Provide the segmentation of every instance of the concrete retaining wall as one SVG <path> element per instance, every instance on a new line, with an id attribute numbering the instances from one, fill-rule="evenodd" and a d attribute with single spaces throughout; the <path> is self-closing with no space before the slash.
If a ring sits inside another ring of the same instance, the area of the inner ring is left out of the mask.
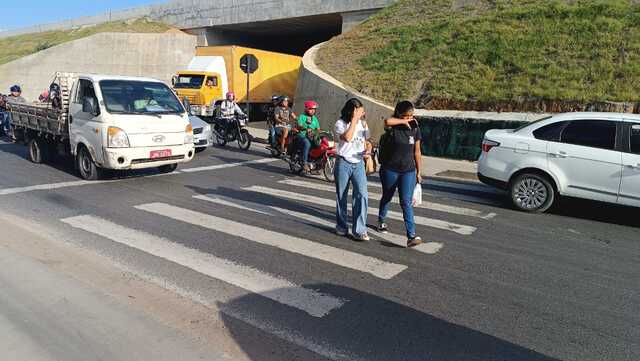
<path id="1" fill-rule="evenodd" d="M 30 101 L 35 100 L 42 91 L 47 89 L 56 71 L 112 74 L 113 75 L 146 76 L 170 82 L 172 75 L 180 68 L 185 68 L 193 56 L 196 43 L 196 36 L 177 33 L 150 34 L 110 33 L 103 33 L 59 45 L 0 66 L 0 92 L 6 93 L 11 85 L 18 84 L 22 86 L 25 98 Z"/>
<path id="2" fill-rule="evenodd" d="M 524 113 L 506 113 L 416 110 L 416 116 L 419 120 L 424 140 L 422 150 L 424 155 L 471 160 L 476 160 L 480 152 L 480 146 L 485 132 L 490 129 L 501 128 L 515 128 L 525 123 L 540 119 L 548 114 Z M 384 130 L 384 120 L 392 115 L 393 111 L 392 107 L 355 91 L 318 68 L 315 62 L 316 55 L 323 44 L 319 44 L 308 51 L 304 56 L 297 87 L 296 102 L 293 109 L 298 113 L 303 112 L 303 103 L 307 100 L 316 100 L 320 105 L 318 116 L 323 129 L 332 130 L 335 122 L 339 118 L 341 109 L 348 98 L 355 97 L 361 100 L 365 106 L 366 112 L 366 118 L 371 129 L 373 141 L 377 141 Z"/>

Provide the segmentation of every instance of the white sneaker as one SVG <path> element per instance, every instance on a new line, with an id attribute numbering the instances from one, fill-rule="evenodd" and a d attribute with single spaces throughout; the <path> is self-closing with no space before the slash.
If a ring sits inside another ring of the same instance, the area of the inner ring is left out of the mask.
<path id="1" fill-rule="evenodd" d="M 367 233 L 362 233 L 364 234 L 357 235 L 353 234 L 355 235 L 353 236 L 356 241 L 362 242 L 369 241 L 370 239 Z"/>

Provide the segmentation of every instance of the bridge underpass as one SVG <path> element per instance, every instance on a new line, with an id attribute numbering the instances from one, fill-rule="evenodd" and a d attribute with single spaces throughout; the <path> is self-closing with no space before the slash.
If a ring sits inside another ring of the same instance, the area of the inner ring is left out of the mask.
<path id="1" fill-rule="evenodd" d="M 198 45 L 203 46 L 228 45 L 237 45 L 298 55 L 303 55 L 305 51 L 317 44 L 328 40 L 352 28 L 374 14 L 378 10 L 371 10 L 346 13 L 326 14 L 275 20 L 215 26 L 203 28 L 185 30 L 190 33 L 198 36 Z"/>

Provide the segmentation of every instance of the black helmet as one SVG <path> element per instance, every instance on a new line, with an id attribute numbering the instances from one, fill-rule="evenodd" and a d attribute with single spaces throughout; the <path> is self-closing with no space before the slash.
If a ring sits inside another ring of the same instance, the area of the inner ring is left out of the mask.
<path id="1" fill-rule="evenodd" d="M 10 88 L 10 92 L 21 92 L 21 87 L 18 85 L 14 85 Z"/>
<path id="2" fill-rule="evenodd" d="M 285 100 L 288 101 L 291 99 L 286 95 L 284 95 L 280 97 L 278 102 L 281 103 L 285 101 Z"/>
<path id="3" fill-rule="evenodd" d="M 271 101 L 274 102 L 279 101 L 280 97 L 279 95 L 275 94 L 273 94 L 271 98 Z"/>

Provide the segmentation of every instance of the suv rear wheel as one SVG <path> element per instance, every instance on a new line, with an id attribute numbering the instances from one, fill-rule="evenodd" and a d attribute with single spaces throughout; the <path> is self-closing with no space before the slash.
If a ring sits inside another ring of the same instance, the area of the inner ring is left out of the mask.
<path id="1" fill-rule="evenodd" d="M 532 213 L 542 213 L 548 210 L 553 204 L 556 197 L 556 193 L 555 189 L 547 177 L 536 173 L 525 173 L 517 176 L 511 183 L 509 191 L 512 202 L 517 209 Z"/>

